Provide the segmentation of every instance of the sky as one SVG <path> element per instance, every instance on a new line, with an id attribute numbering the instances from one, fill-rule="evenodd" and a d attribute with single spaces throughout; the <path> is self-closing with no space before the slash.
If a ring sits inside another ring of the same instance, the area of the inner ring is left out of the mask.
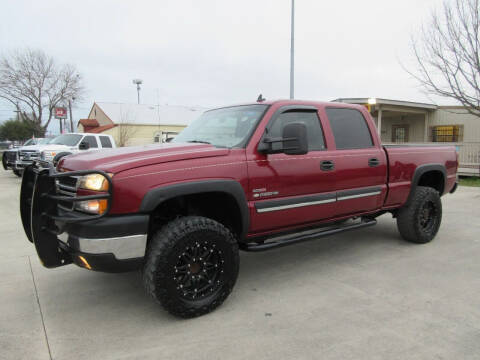
<path id="1" fill-rule="evenodd" d="M 136 102 L 136 88 L 131 79 L 142 78 L 141 102 L 152 104 L 197 105 L 211 107 L 254 101 L 261 92 L 268 99 L 289 98 L 290 33 L 291 0 L 204 0 L 200 1 L 186 0 L 127 1 L 95 0 L 69 1 L 45 0 L 39 1 L 5 0 L 0 13 L 0 53 L 26 48 L 42 49 L 59 63 L 72 63 L 82 75 L 87 90 L 84 101 L 76 106 L 73 119 L 86 118 L 94 101 Z M 416 34 L 434 9 L 440 8 L 442 0 L 337 0 L 333 1 L 295 0 L 295 99 L 327 101 L 342 97 L 376 97 L 412 101 L 445 103 L 445 100 L 427 97 L 414 79 L 403 68 L 415 69 L 411 48 L 411 36 Z M 13 117 L 13 109 L 9 104 L 0 102 L 0 121 Z M 50 131 L 58 131 L 55 121 Z"/>

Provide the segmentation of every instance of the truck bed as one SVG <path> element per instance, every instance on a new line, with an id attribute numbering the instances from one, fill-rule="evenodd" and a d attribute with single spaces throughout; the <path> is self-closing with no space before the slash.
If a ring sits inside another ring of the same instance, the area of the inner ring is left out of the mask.
<path id="1" fill-rule="evenodd" d="M 457 164 L 457 154 L 455 146 L 449 145 L 423 144 L 397 144 L 393 145 L 383 145 L 389 163 L 387 176 L 388 192 L 384 206 L 387 208 L 401 206 L 406 202 L 410 193 L 411 184 L 415 176 L 422 172 L 422 168 L 427 166 L 434 169 L 436 164 L 438 167 L 438 174 L 445 176 L 446 182 L 441 195 L 448 192 L 452 189 L 456 182 Z M 446 174 L 443 174 L 441 169 L 442 165 L 446 170 Z"/>

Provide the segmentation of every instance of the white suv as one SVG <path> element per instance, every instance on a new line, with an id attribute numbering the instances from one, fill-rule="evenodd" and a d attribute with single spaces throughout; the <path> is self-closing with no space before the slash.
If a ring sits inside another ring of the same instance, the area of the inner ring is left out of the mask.
<path id="1" fill-rule="evenodd" d="M 52 162 L 56 155 L 61 153 L 65 153 L 65 155 L 72 154 L 87 150 L 99 150 L 109 148 L 115 148 L 116 146 L 114 139 L 109 135 L 86 133 L 69 133 L 67 134 L 63 134 L 57 137 L 44 147 L 43 151 L 41 152 L 40 159 L 44 161 Z"/>

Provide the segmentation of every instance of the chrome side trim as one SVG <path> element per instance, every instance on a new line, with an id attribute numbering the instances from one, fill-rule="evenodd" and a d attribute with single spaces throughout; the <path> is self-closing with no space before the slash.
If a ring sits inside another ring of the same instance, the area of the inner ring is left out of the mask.
<path id="1" fill-rule="evenodd" d="M 286 205 L 276 206 L 267 208 L 263 208 L 257 209 L 257 212 L 260 213 L 266 212 L 277 211 L 287 209 L 316 205 L 335 202 L 337 200 L 333 198 L 331 199 L 330 199 L 314 201 L 299 203 Z"/>
<path id="2" fill-rule="evenodd" d="M 350 195 L 338 197 L 337 198 L 338 201 L 346 200 L 351 199 L 365 197 L 371 196 L 378 195 L 382 192 L 380 191 L 376 191 L 374 192 L 362 193 L 360 194 Z"/>
<path id="3" fill-rule="evenodd" d="M 119 260 L 144 257 L 146 248 L 147 238 L 147 234 L 143 234 L 120 237 L 98 239 L 80 238 L 71 236 L 67 233 L 58 234 L 58 239 L 78 251 L 93 254 L 100 254 L 111 253 Z"/>

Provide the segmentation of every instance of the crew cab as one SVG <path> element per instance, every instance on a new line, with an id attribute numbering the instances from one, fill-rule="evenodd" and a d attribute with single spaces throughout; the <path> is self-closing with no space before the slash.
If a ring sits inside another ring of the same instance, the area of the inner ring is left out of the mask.
<path id="1" fill-rule="evenodd" d="M 333 234 L 375 225 L 377 216 L 390 212 L 396 220 L 400 234 L 405 240 L 416 243 L 426 243 L 432 240 L 439 230 L 442 214 L 441 196 L 456 190 L 458 157 L 454 146 L 382 146 L 370 113 L 362 106 L 331 102 L 290 101 L 261 102 L 208 110 L 169 143 L 116 149 L 72 155 L 61 159 L 56 167 L 40 162 L 28 168 L 23 178 L 20 202 L 22 222 L 28 239 L 33 242 L 43 266 L 51 268 L 73 263 L 89 270 L 115 272 L 142 269 L 143 283 L 148 293 L 171 313 L 183 317 L 200 316 L 219 306 L 231 292 L 239 272 L 239 249 L 247 251 L 264 251 Z"/>
<path id="2" fill-rule="evenodd" d="M 83 133 L 69 133 L 60 135 L 50 142 L 49 145 L 43 148 L 40 154 L 41 160 L 49 162 L 53 162 L 53 161 L 67 155 L 78 153 L 85 150 L 98 150 L 115 148 L 116 146 L 115 142 L 112 136 L 103 134 Z"/>

